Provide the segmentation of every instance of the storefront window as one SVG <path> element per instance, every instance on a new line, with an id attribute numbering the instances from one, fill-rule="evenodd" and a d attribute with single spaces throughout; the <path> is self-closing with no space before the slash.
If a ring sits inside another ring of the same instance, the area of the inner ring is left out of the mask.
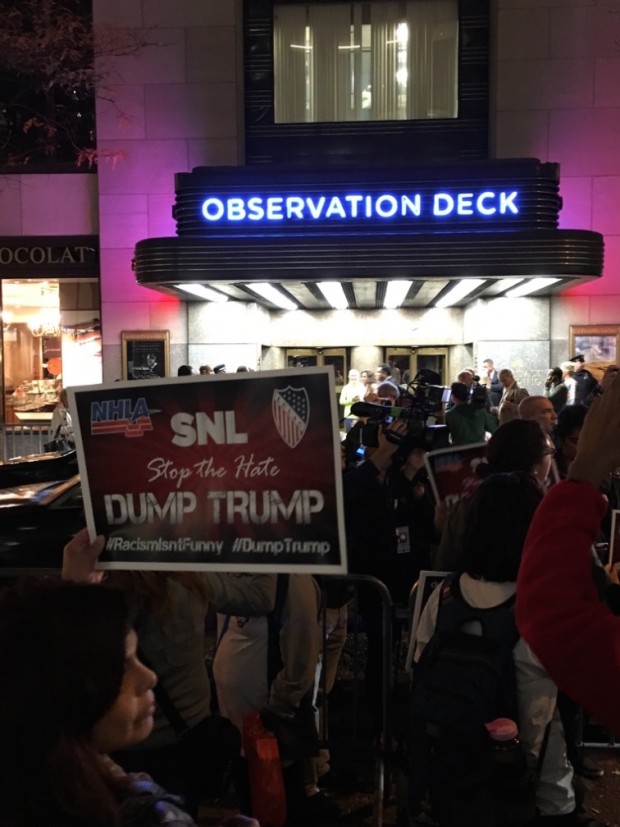
<path id="1" fill-rule="evenodd" d="M 407 0 L 403 2 L 377 0 L 373 2 L 287 4 L 278 2 L 274 7 L 274 33 L 275 123 L 435 119 L 458 118 L 458 0 Z"/>
<path id="2" fill-rule="evenodd" d="M 101 340 L 98 287 L 96 280 L 37 280 L 15 280 L 5 279 L 0 282 L 2 325 L 2 421 L 10 424 L 19 423 L 48 422 L 62 387 L 81 384 L 95 384 L 102 381 Z"/>

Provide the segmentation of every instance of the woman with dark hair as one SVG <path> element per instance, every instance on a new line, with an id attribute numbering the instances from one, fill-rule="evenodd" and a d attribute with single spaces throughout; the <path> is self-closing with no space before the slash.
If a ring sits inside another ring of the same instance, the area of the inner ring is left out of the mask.
<path id="1" fill-rule="evenodd" d="M 548 438 L 537 421 L 516 419 L 501 426 L 488 441 L 486 455 L 487 467 L 478 466 L 479 471 L 484 477 L 495 473 L 522 472 L 533 475 L 542 482 L 547 478 L 555 451 Z"/>
<path id="2" fill-rule="evenodd" d="M 137 743 L 148 735 L 153 724 L 155 675 L 136 658 L 136 634 L 130 629 L 127 606 L 121 593 L 95 586 L 53 583 L 44 581 L 6 592 L 0 605 L 0 659 L 4 666 L 0 704 L 0 786 L 2 802 L 1 825 L 11 827 L 122 825 L 130 822 L 141 825 L 194 823 L 160 787 L 120 774 L 104 754 Z"/>
<path id="3" fill-rule="evenodd" d="M 123 592 L 129 605 L 133 624 L 138 635 L 141 654 L 158 677 L 158 703 L 151 734 L 140 743 L 114 753 L 114 759 L 128 772 L 145 771 L 158 783 L 183 799 L 186 810 L 195 818 L 202 799 L 221 795 L 220 784 L 225 781 L 225 768 L 239 750 L 235 729 L 219 716 L 211 717 L 211 686 L 205 663 L 205 624 L 208 611 L 238 612 L 248 616 L 260 616 L 272 610 L 275 601 L 276 575 L 260 574 L 244 577 L 218 572 L 113 571 L 106 574 L 105 585 Z M 86 583 L 99 581 L 102 573 L 96 570 L 97 560 L 103 548 L 104 538 L 99 536 L 91 545 L 87 530 L 83 528 L 64 548 L 62 576 L 65 580 Z M 184 749 L 178 728 L 192 730 L 193 750 Z M 194 753 L 200 753 L 199 760 L 194 760 Z"/>
<path id="4" fill-rule="evenodd" d="M 543 492 L 533 473 L 521 472 L 493 474 L 483 481 L 470 499 L 469 518 L 464 534 L 458 588 L 462 600 L 470 607 L 482 612 L 504 605 L 514 600 L 523 547 L 530 524 L 543 497 Z M 563 728 L 557 708 L 557 688 L 525 641 L 519 639 L 513 649 L 516 677 L 519 735 L 533 769 L 539 762 L 536 802 L 540 817 L 536 824 L 589 825 L 595 827 L 598 823 L 577 814 L 573 778 L 573 770 L 567 759 Z M 443 589 L 438 586 L 434 590 L 423 612 L 417 629 L 414 659 L 417 663 L 434 633 Z M 481 630 L 468 627 L 464 630 L 473 635 L 480 634 Z"/>
<path id="5" fill-rule="evenodd" d="M 530 474 L 523 472 L 494 474 L 482 483 L 472 497 L 472 506 L 464 533 L 460 569 L 475 579 L 503 583 L 515 583 L 523 546 L 531 519 L 543 495 L 541 487 Z"/>
<path id="6" fill-rule="evenodd" d="M 499 473 L 519 472 L 529 475 L 542 485 L 548 477 L 555 449 L 537 421 L 516 419 L 508 422 L 498 428 L 488 441 L 486 452 L 486 462 L 481 462 L 476 469 L 479 476 L 483 478 Z M 463 547 L 463 535 L 471 520 L 470 510 L 471 498 L 459 500 L 447 515 L 433 564 L 435 569 L 441 571 L 453 571 L 460 567 L 460 559 Z M 496 526 L 492 531 L 488 527 L 484 530 L 490 534 L 490 539 L 495 543 L 503 541 L 506 532 Z M 489 502 L 486 517 L 486 526 L 495 523 L 493 504 Z"/>
<path id="7" fill-rule="evenodd" d="M 107 754 L 141 743 L 153 728 L 155 674 L 137 658 L 137 637 L 130 624 L 130 611 L 122 592 L 96 585 L 41 580 L 23 584 L 3 593 L 0 603 L 0 660 L 4 666 L 0 696 L 0 826 L 5 827 L 152 827 L 191 827 L 195 821 L 179 807 L 181 802 L 146 776 L 126 774 Z M 240 816 L 225 822 L 230 827 L 257 827 L 257 822 Z"/>

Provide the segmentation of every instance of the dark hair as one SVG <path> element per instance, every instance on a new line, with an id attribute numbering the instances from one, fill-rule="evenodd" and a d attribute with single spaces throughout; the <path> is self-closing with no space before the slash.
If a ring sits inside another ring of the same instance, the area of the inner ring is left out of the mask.
<path id="1" fill-rule="evenodd" d="M 469 391 L 468 386 L 461 382 L 457 381 L 451 384 L 451 393 L 458 401 L 463 402 L 467 401 L 469 395 Z"/>
<path id="2" fill-rule="evenodd" d="M 125 640 L 129 627 L 127 606 L 121 592 L 99 586 L 40 581 L 24 584 L 6 592 L 0 602 L 0 661 L 4 665 L 0 698 L 0 794 L 3 812 L 1 821 L 14 827 L 29 827 L 40 824 L 100 825 L 114 823 L 117 809 L 115 791 L 118 787 L 103 767 L 91 741 L 94 725 L 115 702 L 122 684 L 125 660 Z"/>
<path id="3" fill-rule="evenodd" d="M 549 372 L 550 372 L 552 376 L 560 381 L 562 381 L 563 377 L 563 373 L 560 367 L 556 366 L 556 367 L 551 368 Z"/>
<path id="4" fill-rule="evenodd" d="M 568 437 L 574 429 L 583 427 L 588 410 L 584 405 L 568 405 L 559 413 L 556 426 L 555 433 L 556 439 L 562 439 Z"/>
<path id="5" fill-rule="evenodd" d="M 486 476 L 496 473 L 515 472 L 519 471 L 529 473 L 542 458 L 548 447 L 547 437 L 539 423 L 533 420 L 514 419 L 500 426 L 491 437 L 487 445 L 487 454 L 488 468 L 481 464 L 478 469 Z"/>
<path id="6" fill-rule="evenodd" d="M 180 376 L 186 376 L 191 375 L 193 374 L 193 370 L 191 366 L 189 365 L 182 365 L 178 368 L 177 375 Z"/>
<path id="7" fill-rule="evenodd" d="M 531 521 L 543 495 L 540 487 L 534 477 L 525 472 L 493 474 L 480 484 L 469 501 L 467 511 L 468 519 L 463 536 L 462 553 L 459 562 L 459 568 L 474 577 L 496 582 L 516 582 L 523 546 Z"/>
<path id="8" fill-rule="evenodd" d="M 381 363 L 378 367 L 379 370 L 385 373 L 389 376 L 392 374 L 392 369 L 390 365 L 385 363 Z"/>

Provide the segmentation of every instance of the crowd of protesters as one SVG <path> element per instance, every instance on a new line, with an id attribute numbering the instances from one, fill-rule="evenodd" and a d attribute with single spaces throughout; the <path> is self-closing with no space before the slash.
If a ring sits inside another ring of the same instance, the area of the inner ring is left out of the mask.
<path id="1" fill-rule="evenodd" d="M 102 582 L 96 564 L 105 539 L 90 542 L 84 530 L 66 546 L 62 582 L 28 582 L 4 591 L 0 603 L 0 657 L 4 665 L 0 706 L 1 827 L 194 824 L 205 778 L 186 764 L 188 733 L 204 732 L 214 747 L 209 772 L 220 777 L 227 761 L 242 813 L 254 810 L 247 769 L 240 746 L 244 715 L 260 711 L 262 725 L 278 737 L 288 827 L 316 827 L 339 820 L 338 806 L 322 790 L 321 773 L 329 771 L 327 745 L 318 743 L 316 704 L 321 665 L 331 689 L 346 635 L 350 589 L 305 575 L 132 572 L 111 574 Z M 558 692 L 620 736 L 620 620 L 611 610 L 619 604 L 617 575 L 592 557 L 592 544 L 609 537 L 609 512 L 616 505 L 614 471 L 620 467 L 620 378 L 612 365 L 598 383 L 578 356 L 548 373 L 543 396 L 530 396 L 507 367 L 497 371 L 489 358 L 483 363 L 482 378 L 465 369 L 452 385 L 443 415 L 454 446 L 488 440 L 484 483 L 449 513 L 435 503 L 425 466 L 428 442 L 401 418 L 376 428 L 374 445 L 359 439 L 364 420 L 352 411 L 357 401 L 396 405 L 410 383 L 392 364 L 379 365 L 376 372 L 351 370 L 341 394 L 348 444 L 356 451 L 343 453 L 344 509 L 351 572 L 374 576 L 388 588 L 393 605 L 405 607 L 421 570 L 436 568 L 459 571 L 464 598 L 486 609 L 514 594 L 520 637 L 514 659 L 530 682 L 520 727 L 529 759 L 536 763 L 544 736 L 552 739 L 543 751 L 534 825 L 601 825 L 580 810 L 573 783 L 575 773 L 587 771 L 574 757 L 572 734 L 557 701 Z M 358 610 L 367 639 L 366 695 L 374 736 L 380 744 L 383 705 L 382 603 L 371 593 L 362 597 Z M 214 664 L 215 700 L 204 664 L 205 619 L 210 609 L 218 612 L 218 645 Z M 427 615 L 416 640 L 417 659 L 433 633 L 433 617 Z M 258 825 L 252 815 L 238 815 L 229 824 Z M 227 723 L 213 724 L 216 699 Z M 391 618 L 397 635 L 404 631 L 402 616 Z M 321 629 L 321 610 L 330 621 Z"/>

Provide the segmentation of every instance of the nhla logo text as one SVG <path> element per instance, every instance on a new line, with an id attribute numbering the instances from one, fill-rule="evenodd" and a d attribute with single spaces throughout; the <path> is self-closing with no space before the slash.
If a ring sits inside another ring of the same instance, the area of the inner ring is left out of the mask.
<path id="1" fill-rule="evenodd" d="M 90 418 L 92 435 L 119 433 L 127 437 L 138 437 L 143 435 L 145 431 L 152 431 L 153 427 L 150 414 L 156 412 L 150 409 L 145 399 L 141 397 L 136 400 L 130 399 L 107 400 L 92 402 Z"/>

